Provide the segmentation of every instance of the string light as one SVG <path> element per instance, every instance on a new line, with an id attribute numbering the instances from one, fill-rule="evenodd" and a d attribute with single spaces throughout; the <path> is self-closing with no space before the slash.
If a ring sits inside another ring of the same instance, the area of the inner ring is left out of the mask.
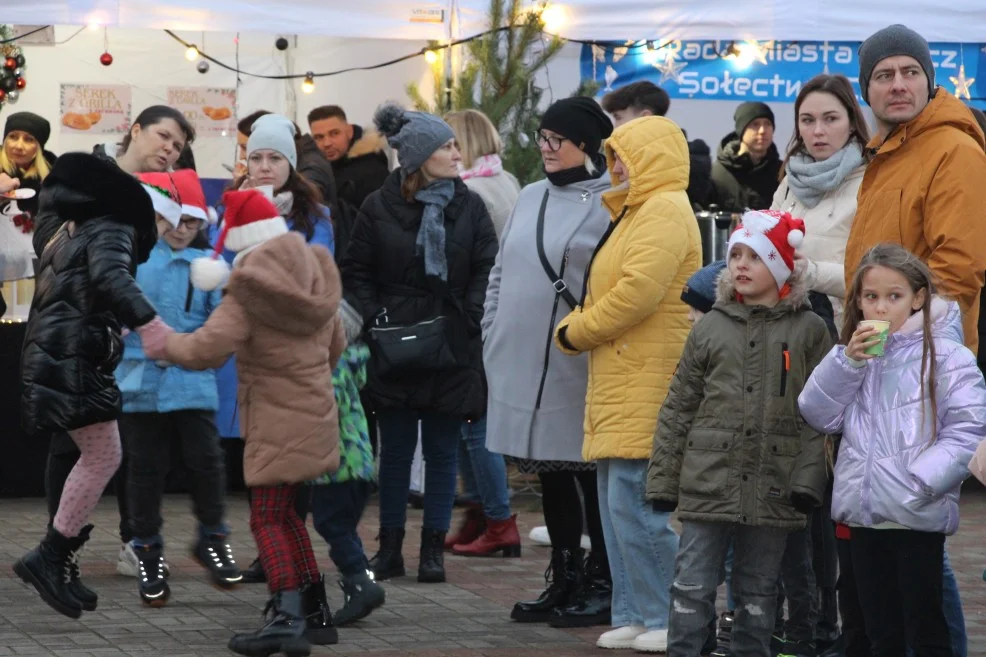
<path id="1" fill-rule="evenodd" d="M 424 55 L 425 61 L 430 65 L 434 65 L 438 60 L 438 53 L 434 50 L 429 49 L 424 51 Z"/>
<path id="2" fill-rule="evenodd" d="M 195 61 L 199 55 L 199 50 L 194 44 L 190 44 L 187 48 L 185 52 L 185 56 L 188 61 Z"/>
<path id="3" fill-rule="evenodd" d="M 558 28 L 564 26 L 567 22 L 567 11 L 563 6 L 553 4 L 544 8 L 540 13 L 541 20 L 546 30 L 550 32 L 556 32 Z"/>
<path id="4" fill-rule="evenodd" d="M 308 72 L 305 76 L 304 80 L 301 85 L 301 89 L 303 93 L 308 94 L 312 94 L 315 90 L 314 75 L 312 72 Z"/>

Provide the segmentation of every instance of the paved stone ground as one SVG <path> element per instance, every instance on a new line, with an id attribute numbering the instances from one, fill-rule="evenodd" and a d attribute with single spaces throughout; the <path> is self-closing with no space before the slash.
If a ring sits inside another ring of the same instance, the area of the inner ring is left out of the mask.
<path id="1" fill-rule="evenodd" d="M 38 540 L 45 518 L 43 500 L 0 500 L 0 656 L 117 657 L 139 656 L 198 657 L 230 654 L 225 647 L 231 633 L 258 628 L 267 589 L 261 585 L 242 586 L 232 592 L 220 592 L 208 586 L 199 567 L 187 556 L 187 541 L 193 527 L 187 500 L 173 495 L 166 500 L 166 535 L 171 540 L 172 603 L 164 609 L 148 609 L 139 604 L 135 581 L 115 575 L 117 510 L 113 498 L 104 499 L 96 514 L 97 529 L 83 564 L 86 581 L 100 593 L 99 610 L 73 621 L 54 613 L 12 573 L 9 566 Z M 341 629 L 339 645 L 313 649 L 313 655 L 350 655 L 440 657 L 571 657 L 602 654 L 592 643 L 603 628 L 574 631 L 555 630 L 545 626 L 515 624 L 507 620 L 513 601 L 534 597 L 541 590 L 548 551 L 526 541 L 527 532 L 541 519 L 532 502 L 517 501 L 525 544 L 521 560 L 446 558 L 449 583 L 442 585 L 420 585 L 411 577 L 387 582 L 387 604 L 357 626 Z M 949 541 L 949 551 L 960 581 L 970 637 L 969 656 L 986 656 L 986 586 L 981 577 L 986 558 L 983 536 L 986 525 L 986 493 L 978 491 L 963 498 L 963 530 Z M 233 545 L 241 561 L 248 564 L 256 552 L 247 525 L 247 504 L 242 497 L 231 498 L 229 518 L 235 530 Z M 419 513 L 411 510 L 406 555 L 409 572 L 416 572 Z M 372 553 L 376 522 L 376 508 L 368 509 L 362 535 Z M 326 572 L 334 572 L 323 542 L 315 535 L 316 550 Z M 334 588 L 330 593 L 332 605 L 340 605 L 341 592 Z"/>

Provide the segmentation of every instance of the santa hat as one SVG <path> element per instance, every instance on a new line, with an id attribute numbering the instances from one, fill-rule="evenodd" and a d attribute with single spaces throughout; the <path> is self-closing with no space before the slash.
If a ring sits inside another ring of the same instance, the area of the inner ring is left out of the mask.
<path id="1" fill-rule="evenodd" d="M 177 196 L 177 192 L 167 173 L 140 173 L 137 177 L 150 197 L 156 214 L 160 215 L 174 228 L 178 227 L 183 212 Z"/>
<path id="2" fill-rule="evenodd" d="M 795 250 L 802 245 L 805 232 L 805 222 L 785 212 L 769 210 L 757 210 L 744 213 L 741 222 L 731 236 L 728 242 L 727 253 L 730 253 L 735 245 L 744 244 L 753 250 L 766 265 L 773 276 L 779 289 L 783 289 L 793 271 Z"/>
<path id="3" fill-rule="evenodd" d="M 217 222 L 217 216 L 215 210 L 207 204 L 200 180 L 195 171 L 191 169 L 181 169 L 172 173 L 171 177 L 178 194 L 178 200 L 181 204 L 182 216 L 188 216 L 202 220 L 212 225 Z"/>
<path id="4" fill-rule="evenodd" d="M 211 257 L 195 259 L 191 264 L 191 280 L 196 289 L 213 290 L 224 284 L 229 274 L 229 267 L 221 255 L 225 248 L 242 254 L 259 246 L 268 240 L 288 233 L 288 224 L 265 194 L 255 189 L 238 191 L 227 191 L 222 198 L 225 208 L 222 227 Z"/>

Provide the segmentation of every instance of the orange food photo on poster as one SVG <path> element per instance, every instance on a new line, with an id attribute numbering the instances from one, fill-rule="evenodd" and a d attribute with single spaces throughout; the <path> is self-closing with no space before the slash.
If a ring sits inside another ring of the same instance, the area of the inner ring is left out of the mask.
<path id="1" fill-rule="evenodd" d="M 62 124 L 67 127 L 77 130 L 86 131 L 92 129 L 93 123 L 88 114 L 83 114 L 72 112 L 68 112 L 62 116 Z"/>

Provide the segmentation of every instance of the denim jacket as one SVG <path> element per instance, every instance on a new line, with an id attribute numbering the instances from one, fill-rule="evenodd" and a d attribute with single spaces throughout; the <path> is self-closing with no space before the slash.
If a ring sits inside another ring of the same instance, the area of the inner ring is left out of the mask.
<path id="1" fill-rule="evenodd" d="M 969 474 L 968 463 L 986 432 L 986 385 L 972 353 L 963 344 L 959 305 L 936 298 L 932 304 L 932 330 L 936 355 L 937 417 L 932 417 L 931 404 L 920 388 L 923 343 L 922 314 L 915 314 L 888 339 L 884 355 L 857 367 L 846 358 L 844 346 L 836 346 L 815 370 L 798 400 L 805 421 L 823 433 L 843 433 L 835 471 L 832 517 L 838 522 L 867 527 L 902 527 L 920 531 L 953 534 L 959 526 L 959 486 Z M 932 443 L 931 420 L 937 422 L 937 439 Z"/>
<path id="2" fill-rule="evenodd" d="M 218 409 L 218 396 L 215 370 L 191 371 L 175 365 L 162 366 L 144 355 L 139 335 L 134 331 L 125 337 L 123 358 L 114 375 L 122 394 L 124 413 L 164 413 L 179 410 L 199 410 L 214 411 Z M 159 240 L 146 262 L 138 267 L 136 280 L 140 288 L 157 310 L 162 320 L 179 332 L 192 332 L 202 326 L 221 299 L 221 291 L 207 292 L 193 288 L 190 281 L 190 264 L 193 259 L 209 255 L 205 250 L 190 248 L 175 252 L 164 240 Z"/>

